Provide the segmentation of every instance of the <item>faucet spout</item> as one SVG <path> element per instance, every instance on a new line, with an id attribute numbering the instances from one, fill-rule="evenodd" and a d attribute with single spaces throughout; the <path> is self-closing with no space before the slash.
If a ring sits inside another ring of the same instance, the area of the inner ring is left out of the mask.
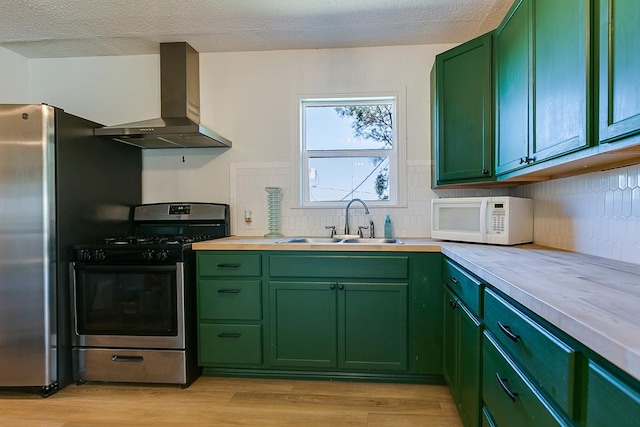
<path id="1" fill-rule="evenodd" d="M 369 214 L 369 211 L 367 206 L 363 200 L 356 198 L 357 199 L 353 199 L 347 204 L 345 212 L 345 225 L 344 234 L 349 236 L 350 232 L 349 219 L 349 210 L 351 206 L 354 202 L 358 202 L 361 203 L 365 210 L 365 214 Z"/>

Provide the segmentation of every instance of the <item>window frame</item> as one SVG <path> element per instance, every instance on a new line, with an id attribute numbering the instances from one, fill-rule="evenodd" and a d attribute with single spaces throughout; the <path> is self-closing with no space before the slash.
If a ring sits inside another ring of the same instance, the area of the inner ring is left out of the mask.
<path id="1" fill-rule="evenodd" d="M 394 207 L 403 206 L 406 202 L 403 190 L 406 176 L 405 165 L 403 161 L 405 140 L 404 136 L 405 120 L 402 100 L 400 94 L 387 92 L 382 94 L 354 94 L 335 96 L 301 95 L 297 97 L 297 153 L 296 157 L 298 165 L 297 169 L 298 175 L 296 182 L 299 187 L 299 206 L 303 208 L 342 208 L 351 198 L 340 201 L 310 201 L 309 186 L 309 159 L 318 158 L 329 158 L 368 157 L 384 155 L 389 157 L 389 198 L 385 200 L 364 200 L 369 207 Z M 370 105 L 382 104 L 389 103 L 393 104 L 394 116 L 394 146 L 390 149 L 326 150 L 307 150 L 305 138 L 305 108 L 309 106 Z"/>

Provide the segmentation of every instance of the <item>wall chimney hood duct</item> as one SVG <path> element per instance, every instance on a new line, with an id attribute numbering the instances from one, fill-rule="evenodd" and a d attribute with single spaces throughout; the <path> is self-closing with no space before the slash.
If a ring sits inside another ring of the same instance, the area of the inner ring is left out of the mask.
<path id="1" fill-rule="evenodd" d="M 200 124 L 199 54 L 186 42 L 160 43 L 161 114 L 161 118 L 93 129 L 96 136 L 109 137 L 120 142 L 144 148 L 185 148 L 208 147 L 232 147 L 230 141 Z"/>

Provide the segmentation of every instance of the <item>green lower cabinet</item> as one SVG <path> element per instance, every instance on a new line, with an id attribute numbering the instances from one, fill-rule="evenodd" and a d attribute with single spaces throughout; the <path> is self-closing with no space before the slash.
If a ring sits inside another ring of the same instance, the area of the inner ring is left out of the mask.
<path id="1" fill-rule="evenodd" d="M 577 352 L 574 348 L 564 342 L 514 306 L 496 292 L 486 288 L 484 295 L 484 318 L 485 328 L 491 332 L 492 336 L 519 366 L 523 367 L 536 384 L 537 388 L 546 392 L 551 400 L 555 401 L 570 417 L 575 415 L 574 393 Z"/>
<path id="2" fill-rule="evenodd" d="M 482 325 L 450 289 L 445 288 L 444 337 L 444 344 L 443 349 L 444 353 L 443 368 L 445 378 L 448 384 L 462 420 L 466 427 L 476 427 L 480 426 L 481 396 L 481 369 L 480 365 Z"/>
<path id="3" fill-rule="evenodd" d="M 199 364 L 204 366 L 224 364 L 243 365 L 260 365 L 262 362 L 262 336 L 261 325 L 217 324 L 200 324 L 199 329 Z"/>
<path id="4" fill-rule="evenodd" d="M 269 284 L 270 306 L 270 362 L 272 366 L 307 368 L 333 368 L 351 370 L 362 370 L 403 371 L 407 369 L 407 350 L 408 346 L 407 327 L 407 284 L 385 284 L 326 282 L 273 281 Z"/>
<path id="5" fill-rule="evenodd" d="M 640 390 L 633 388 L 606 369 L 590 360 L 588 367 L 586 410 L 586 427 L 628 427 L 640 425 Z M 634 381 L 637 388 L 638 383 Z"/>
<path id="6" fill-rule="evenodd" d="M 326 282 L 271 282 L 269 286 L 270 314 L 270 362 L 272 366 L 304 367 L 317 368 L 333 368 L 337 366 L 337 312 L 336 299 L 335 284 Z"/>
<path id="7" fill-rule="evenodd" d="M 568 426 L 572 425 L 556 412 L 515 364 L 500 347 L 498 343 L 485 331 L 483 343 L 483 380 L 482 392 L 485 405 L 489 409 L 495 423 L 498 427 L 524 426 L 537 427 Z"/>
<path id="8" fill-rule="evenodd" d="M 496 425 L 488 409 L 489 408 L 483 407 L 482 410 L 482 427 L 496 427 Z"/>
<path id="9" fill-rule="evenodd" d="M 360 370 L 407 371 L 408 347 L 408 316 L 407 307 L 408 303 L 407 292 L 408 284 L 386 284 L 342 283 L 338 286 L 338 365 L 342 368 Z"/>
<path id="10" fill-rule="evenodd" d="M 198 345 L 199 365 L 205 368 L 205 375 L 341 379 L 442 384 L 442 254 L 436 253 L 358 251 L 326 251 L 290 250 L 259 251 L 247 250 L 216 251 L 209 250 L 197 252 L 198 326 Z"/>

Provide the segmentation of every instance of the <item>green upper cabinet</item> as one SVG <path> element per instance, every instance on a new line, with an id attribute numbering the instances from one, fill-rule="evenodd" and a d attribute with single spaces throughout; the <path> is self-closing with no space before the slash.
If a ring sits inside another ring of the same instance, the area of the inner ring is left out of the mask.
<path id="1" fill-rule="evenodd" d="M 518 0 L 514 5 L 501 25 L 496 31 L 495 43 L 496 113 L 496 173 L 499 174 L 519 168 L 523 164 L 522 159 L 529 157 L 530 120 L 530 94 L 529 47 L 530 21 L 529 0 Z"/>
<path id="2" fill-rule="evenodd" d="M 637 0 L 600 0 L 599 9 L 599 142 L 604 143 L 613 142 L 628 136 L 640 133 L 640 80 L 637 75 L 640 68 L 640 33 L 637 28 L 640 21 L 640 10 Z"/>
<path id="3" fill-rule="evenodd" d="M 493 176 L 493 149 L 492 37 L 492 33 L 488 33 L 437 56 L 432 74 L 435 95 L 433 110 L 437 113 L 432 116 L 433 140 L 433 147 L 436 163 L 435 184 L 440 185 L 464 182 L 484 181 L 491 180 Z"/>
<path id="4" fill-rule="evenodd" d="M 536 162 L 585 148 L 589 146 L 590 121 L 588 119 L 588 104 L 591 94 L 591 88 L 588 69 L 590 65 L 589 21 L 591 17 L 590 0 L 533 0 L 533 68 L 535 84 L 534 89 L 534 137 L 531 152 Z"/>
<path id="5" fill-rule="evenodd" d="M 496 65 L 496 173 L 500 175 L 537 163 L 588 147 L 590 143 L 589 105 L 591 93 L 589 66 L 590 50 L 589 36 L 590 0 L 517 0 L 496 33 L 495 51 Z"/>

